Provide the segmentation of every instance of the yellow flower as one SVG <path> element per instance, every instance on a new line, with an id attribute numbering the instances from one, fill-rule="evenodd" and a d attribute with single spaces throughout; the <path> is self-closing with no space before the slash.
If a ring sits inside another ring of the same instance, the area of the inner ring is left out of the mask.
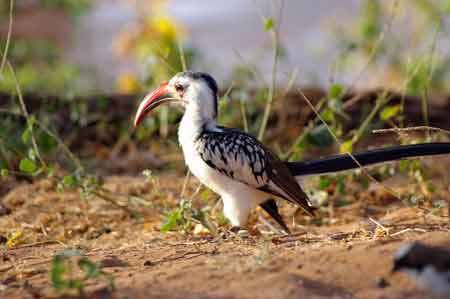
<path id="1" fill-rule="evenodd" d="M 166 38 L 171 39 L 176 39 L 177 35 L 177 34 L 181 33 L 179 31 L 179 27 L 174 21 L 169 18 L 165 16 L 158 16 L 151 19 L 150 25 L 151 29 L 155 31 L 158 34 Z"/>
<path id="2" fill-rule="evenodd" d="M 135 75 L 127 73 L 120 75 L 117 81 L 117 87 L 119 92 L 124 94 L 128 94 L 137 93 L 140 89 L 140 85 Z"/>

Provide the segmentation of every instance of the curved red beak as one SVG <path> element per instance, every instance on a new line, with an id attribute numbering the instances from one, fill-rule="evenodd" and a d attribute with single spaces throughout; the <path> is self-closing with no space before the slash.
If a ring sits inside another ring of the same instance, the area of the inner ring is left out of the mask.
<path id="1" fill-rule="evenodd" d="M 152 92 L 147 95 L 142 101 L 139 106 L 135 116 L 134 125 L 135 127 L 139 125 L 143 119 L 150 111 L 154 109 L 158 106 L 173 99 L 170 99 L 172 96 L 167 87 L 169 82 L 165 82 L 158 88 Z"/>

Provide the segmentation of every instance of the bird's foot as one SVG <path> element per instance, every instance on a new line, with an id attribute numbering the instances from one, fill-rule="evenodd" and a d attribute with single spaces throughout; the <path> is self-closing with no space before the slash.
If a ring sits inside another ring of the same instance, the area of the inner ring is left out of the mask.
<path id="1" fill-rule="evenodd" d="M 233 226 L 233 227 L 229 229 L 230 230 L 224 232 L 223 237 L 225 239 L 233 239 L 237 238 L 241 240 L 244 240 L 249 238 L 249 234 L 248 230 L 241 228 L 243 227 L 237 226 Z"/>

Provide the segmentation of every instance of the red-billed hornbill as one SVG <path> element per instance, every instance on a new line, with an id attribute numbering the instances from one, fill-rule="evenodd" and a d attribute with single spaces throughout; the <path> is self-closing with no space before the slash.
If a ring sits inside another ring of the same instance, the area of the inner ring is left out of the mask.
<path id="1" fill-rule="evenodd" d="M 134 125 L 138 125 L 147 113 L 163 103 L 172 102 L 180 103 L 185 109 L 178 131 L 178 137 L 188 169 L 205 185 L 221 196 L 224 204 L 224 214 L 234 227 L 244 227 L 251 210 L 259 205 L 282 226 L 285 231 L 290 232 L 280 215 L 274 198 L 281 198 L 298 205 L 308 214 L 313 215 L 314 211 L 299 183 L 302 176 L 315 175 L 358 168 L 360 166 L 348 155 L 338 155 L 318 160 L 298 162 L 283 162 L 273 152 L 252 136 L 238 130 L 219 126 L 216 121 L 218 110 L 218 87 L 216 82 L 209 74 L 189 71 L 179 73 L 144 98 L 136 113 Z M 362 166 L 410 157 L 450 153 L 450 143 L 430 143 L 387 148 L 355 154 L 353 154 Z"/>

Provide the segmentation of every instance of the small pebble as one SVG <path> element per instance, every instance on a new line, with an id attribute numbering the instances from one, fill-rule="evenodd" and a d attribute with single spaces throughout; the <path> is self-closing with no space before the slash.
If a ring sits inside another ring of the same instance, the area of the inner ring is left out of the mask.
<path id="1" fill-rule="evenodd" d="M 377 283 L 377 287 L 380 288 L 385 288 L 390 286 L 389 282 L 384 278 L 382 277 L 378 279 Z"/>
<path id="2" fill-rule="evenodd" d="M 153 266 L 154 264 L 152 261 L 148 260 L 144 262 L 144 266 Z"/>

